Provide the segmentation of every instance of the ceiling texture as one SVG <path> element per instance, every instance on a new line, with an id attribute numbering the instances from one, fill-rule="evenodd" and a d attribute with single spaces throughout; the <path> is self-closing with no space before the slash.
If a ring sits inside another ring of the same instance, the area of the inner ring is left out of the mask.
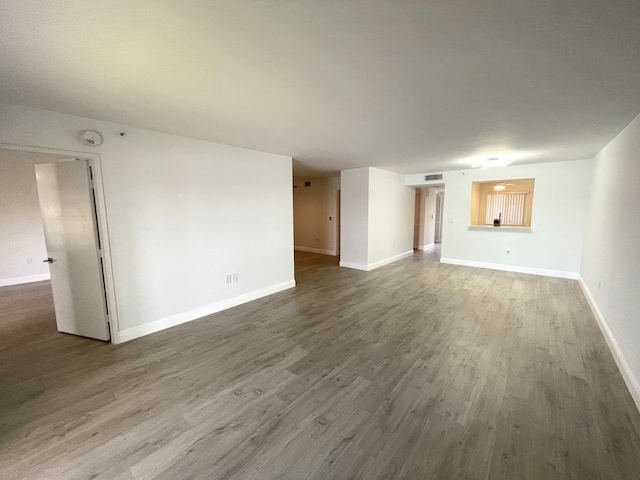
<path id="1" fill-rule="evenodd" d="M 0 4 L 0 102 L 18 104 L 125 124 L 294 157 L 294 173 L 301 175 L 329 175 L 343 169 L 372 166 L 403 173 L 433 172 L 466 168 L 479 159 L 498 156 L 518 164 L 591 158 L 640 113 L 640 0 L 597 0 L 377 0 L 145 0 L 59 0 L 55 1 L 3 0 Z"/>

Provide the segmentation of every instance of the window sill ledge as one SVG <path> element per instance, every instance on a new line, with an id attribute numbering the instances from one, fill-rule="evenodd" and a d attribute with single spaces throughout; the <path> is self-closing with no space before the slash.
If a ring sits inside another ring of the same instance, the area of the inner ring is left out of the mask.
<path id="1" fill-rule="evenodd" d="M 531 227 L 521 226 L 506 226 L 502 225 L 498 227 L 493 226 L 489 225 L 486 226 L 482 225 L 469 225 L 468 228 L 470 230 L 490 230 L 494 231 L 503 230 L 523 232 L 530 232 L 532 231 Z"/>

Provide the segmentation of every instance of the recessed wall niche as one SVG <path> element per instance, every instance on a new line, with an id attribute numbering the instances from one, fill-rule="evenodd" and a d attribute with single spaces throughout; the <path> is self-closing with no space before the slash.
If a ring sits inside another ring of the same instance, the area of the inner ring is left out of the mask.
<path id="1" fill-rule="evenodd" d="M 497 180 L 472 183 L 471 213 L 470 226 L 530 227 L 531 223 L 535 178 L 521 179 Z"/>

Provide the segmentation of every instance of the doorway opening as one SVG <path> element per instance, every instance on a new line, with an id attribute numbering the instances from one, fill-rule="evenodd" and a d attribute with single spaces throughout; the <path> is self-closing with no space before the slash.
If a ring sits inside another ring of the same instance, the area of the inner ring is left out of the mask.
<path id="1" fill-rule="evenodd" d="M 421 251 L 429 250 L 439 246 L 442 241 L 442 224 L 444 200 L 444 185 L 429 185 L 431 186 L 415 187 L 414 243 L 414 251 Z"/>
<path id="2" fill-rule="evenodd" d="M 57 331 L 108 341 L 112 338 L 108 311 L 107 278 L 105 265 L 109 259 L 106 246 L 106 222 L 101 221 L 99 212 L 104 210 L 97 160 L 41 151 L 20 150 L 0 147 L 0 182 L 7 183 L 0 191 L 1 202 L 0 221 L 4 234 L 0 248 L 0 286 L 18 285 L 49 280 L 54 304 Z M 26 285 L 25 292 L 31 291 Z"/>
<path id="3" fill-rule="evenodd" d="M 337 262 L 340 254 L 340 177 L 307 177 L 293 176 L 293 212 L 294 234 L 294 248 L 296 255 L 300 252 L 327 255 L 335 258 L 329 260 Z"/>

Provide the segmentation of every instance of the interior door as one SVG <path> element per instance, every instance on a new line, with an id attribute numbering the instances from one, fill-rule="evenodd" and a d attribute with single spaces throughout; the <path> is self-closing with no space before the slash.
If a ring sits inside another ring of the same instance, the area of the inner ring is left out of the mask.
<path id="1" fill-rule="evenodd" d="M 441 243 L 442 225 L 442 197 L 439 192 L 436 196 L 436 211 L 435 224 L 434 243 Z"/>
<path id="2" fill-rule="evenodd" d="M 420 242 L 420 224 L 421 210 L 420 206 L 421 202 L 421 189 L 415 189 L 414 219 L 414 235 L 413 246 L 414 250 L 418 250 Z"/>
<path id="3" fill-rule="evenodd" d="M 341 192 L 339 189 L 337 192 L 337 197 L 336 222 L 336 231 L 337 235 L 336 242 L 336 255 L 340 258 L 340 240 L 341 218 Z"/>
<path id="4" fill-rule="evenodd" d="M 47 250 L 49 259 L 43 260 L 49 264 L 57 326 L 58 331 L 103 340 L 110 339 L 96 216 L 95 202 L 89 164 L 85 159 L 54 163 L 35 165 L 38 192 Z"/>

